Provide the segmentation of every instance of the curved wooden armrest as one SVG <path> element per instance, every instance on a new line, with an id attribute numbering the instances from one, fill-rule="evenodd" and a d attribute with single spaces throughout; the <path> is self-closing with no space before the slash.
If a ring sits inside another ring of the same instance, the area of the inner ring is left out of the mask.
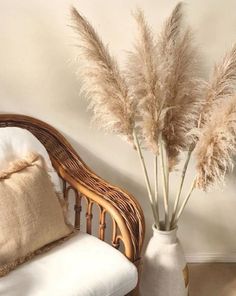
<path id="1" fill-rule="evenodd" d="M 37 137 L 47 150 L 55 168 L 62 178 L 72 186 L 76 190 L 84 195 L 91 201 L 97 204 L 112 216 L 114 224 L 113 229 L 119 228 L 120 233 L 116 233 L 115 238 L 122 240 L 124 244 L 126 256 L 133 262 L 138 262 L 143 242 L 145 229 L 143 212 L 136 200 L 129 194 L 123 190 L 108 183 L 99 177 L 88 168 L 65 138 L 54 128 L 48 124 L 40 120 L 28 116 L 13 114 L 0 114 L 0 127 L 14 126 L 24 128 L 28 130 Z M 113 244 L 116 245 L 116 239 Z"/>
<path id="2" fill-rule="evenodd" d="M 72 154 L 67 160 L 60 163 L 54 160 L 54 165 L 61 176 L 65 180 L 73 187 L 75 188 L 84 195 L 99 205 L 109 213 L 117 224 L 120 231 L 120 237 L 124 244 L 126 256 L 134 262 L 139 260 L 143 242 L 145 229 L 143 212 L 139 205 L 132 195 L 123 190 L 108 183 L 91 171 L 74 151 L 70 151 Z"/>

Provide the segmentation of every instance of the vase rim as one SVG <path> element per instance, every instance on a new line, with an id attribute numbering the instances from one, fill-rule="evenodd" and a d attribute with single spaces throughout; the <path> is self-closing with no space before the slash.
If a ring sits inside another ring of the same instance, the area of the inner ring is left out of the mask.
<path id="1" fill-rule="evenodd" d="M 158 229 L 154 223 L 152 226 L 153 232 L 158 233 L 164 235 L 169 235 L 177 232 L 178 228 L 178 226 L 175 226 L 175 228 L 170 230 L 166 230 Z"/>

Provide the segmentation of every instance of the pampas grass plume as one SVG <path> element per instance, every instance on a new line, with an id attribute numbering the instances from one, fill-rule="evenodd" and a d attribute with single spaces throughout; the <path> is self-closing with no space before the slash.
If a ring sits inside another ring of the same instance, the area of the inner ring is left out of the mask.
<path id="1" fill-rule="evenodd" d="M 200 188 L 205 190 L 213 184 L 218 182 L 222 183 L 226 173 L 230 171 L 233 167 L 233 156 L 236 152 L 236 94 L 223 104 L 225 105 L 217 106 L 212 113 L 209 120 L 202 130 L 199 140 L 196 147 L 195 154 L 197 162 L 197 186 Z"/>
<path id="2" fill-rule="evenodd" d="M 80 43 L 78 47 L 86 60 L 86 63 L 81 70 L 81 74 L 84 80 L 83 89 L 90 101 L 89 107 L 93 112 L 93 119 L 97 124 L 105 130 L 119 135 L 131 142 L 133 141 L 134 115 L 133 103 L 132 99 L 129 95 L 127 85 L 115 59 L 110 54 L 107 48 L 89 22 L 83 17 L 79 13 L 75 8 L 72 8 L 71 13 L 72 14 L 73 26 L 80 38 Z"/>
<path id="3" fill-rule="evenodd" d="M 157 54 L 152 32 L 146 21 L 143 12 L 138 9 L 134 15 L 138 28 L 138 36 L 135 43 L 133 52 L 129 52 L 127 67 L 127 77 L 132 94 L 136 101 L 138 106 L 137 110 L 138 112 L 137 117 L 142 133 L 144 145 L 155 154 L 158 154 L 158 144 L 160 132 L 163 127 L 163 122 L 161 114 L 162 110 L 162 100 L 159 87 L 157 60 Z"/>

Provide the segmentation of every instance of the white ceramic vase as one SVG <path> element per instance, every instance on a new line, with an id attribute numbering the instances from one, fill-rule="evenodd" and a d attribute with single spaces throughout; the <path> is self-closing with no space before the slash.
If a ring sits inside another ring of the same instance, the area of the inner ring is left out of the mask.
<path id="1" fill-rule="evenodd" d="M 177 237 L 177 228 L 170 231 L 164 231 L 158 230 L 153 226 L 153 236 L 149 242 L 144 256 L 140 287 L 141 296 L 187 296 L 188 294 L 189 275 L 183 250 L 181 245 Z"/>

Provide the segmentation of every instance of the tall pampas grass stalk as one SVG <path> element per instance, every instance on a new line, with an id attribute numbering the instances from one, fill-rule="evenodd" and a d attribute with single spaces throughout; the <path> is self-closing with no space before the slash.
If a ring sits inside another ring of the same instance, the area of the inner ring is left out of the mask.
<path id="1" fill-rule="evenodd" d="M 158 226 L 159 221 L 158 212 L 155 207 L 149 179 L 144 160 L 142 155 L 134 126 L 135 109 L 135 104 L 131 92 L 129 92 L 126 81 L 119 68 L 115 59 L 110 54 L 107 48 L 89 22 L 74 8 L 71 9 L 74 30 L 79 34 L 80 40 L 79 48 L 81 53 L 86 59 L 88 64 L 84 66 L 84 69 L 80 69 L 84 82 L 83 90 L 90 99 L 90 103 L 89 108 L 93 110 L 93 119 L 98 125 L 103 127 L 106 131 L 110 131 L 121 136 L 134 145 L 138 153 L 143 170 L 149 198 L 151 203 L 153 214 L 155 218 L 155 222 Z"/>
<path id="2" fill-rule="evenodd" d="M 171 227 L 174 227 L 179 219 L 191 194 L 188 197 L 181 206 L 182 210 L 178 213 L 178 209 L 181 193 L 189 162 L 193 152 L 198 151 L 198 155 L 197 157 L 199 160 L 199 147 L 205 146 L 205 148 L 209 147 L 206 143 L 204 137 L 199 138 L 200 134 L 204 134 L 203 130 L 207 128 L 212 128 L 216 130 L 215 122 L 217 119 L 217 110 L 221 111 L 215 107 L 221 108 L 221 107 L 232 103 L 231 101 L 236 92 L 236 43 L 225 55 L 221 61 L 215 65 L 209 81 L 205 81 L 202 85 L 202 104 L 200 109 L 198 123 L 196 128 L 191 130 L 192 135 L 194 135 L 194 140 L 188 152 L 188 155 L 182 173 L 181 183 L 176 198 L 171 223 Z M 200 182 L 199 176 L 197 179 L 193 181 L 193 189 L 196 187 L 206 190 L 208 186 L 199 186 Z M 199 162 L 197 167 L 199 175 Z M 222 179 L 225 174 L 221 174 Z M 223 163 L 225 160 L 223 157 Z M 215 165 L 217 165 L 216 161 Z M 205 169 L 207 169 L 206 165 Z"/>
<path id="3" fill-rule="evenodd" d="M 199 118 L 197 128 L 192 131 L 195 141 L 190 150 L 184 168 L 179 192 L 175 201 L 175 205 L 172 217 L 171 226 L 176 225 L 190 197 L 193 190 L 197 187 L 204 190 L 218 181 L 223 180 L 230 167 L 233 168 L 233 163 L 232 158 L 235 153 L 236 144 L 232 141 L 232 137 L 235 131 L 234 122 L 236 118 L 235 110 L 234 110 L 236 90 L 236 44 L 226 53 L 221 62 L 215 65 L 213 72 L 208 82 L 205 82 L 203 90 L 203 103 L 199 113 Z M 190 193 L 182 204 L 178 213 L 178 205 L 180 198 L 180 193 L 182 189 L 186 171 L 189 163 L 190 157 L 194 151 L 197 162 L 197 175 L 192 184 Z M 221 145 L 225 145 L 225 150 L 220 149 Z M 205 166 L 203 161 L 207 159 Z M 218 152 L 218 159 L 215 157 Z M 211 173 L 207 174 L 211 169 Z M 213 148 L 216 151 L 213 153 Z"/>
<path id="4" fill-rule="evenodd" d="M 155 164 L 156 162 L 156 156 L 158 152 L 158 143 L 160 128 L 160 122 L 159 118 L 162 111 L 161 100 L 159 96 L 157 79 L 158 75 L 157 70 L 157 65 L 155 45 L 152 32 L 146 21 L 143 13 L 141 10 L 137 10 L 134 14 L 138 27 L 139 33 L 138 39 L 136 40 L 135 47 L 135 51 L 129 53 L 129 57 L 127 65 L 126 77 L 129 84 L 130 91 L 137 102 L 137 112 L 136 116 L 140 117 L 142 124 L 142 135 L 148 148 L 155 154 Z M 157 225 L 159 225 L 158 191 L 157 188 L 157 178 L 155 178 L 155 191 L 153 201 L 156 209 L 155 212 Z M 137 113 L 142 109 L 142 115 Z M 156 166 L 155 170 L 157 170 Z"/>
<path id="5" fill-rule="evenodd" d="M 158 229 L 169 230 L 175 228 L 195 188 L 206 190 L 216 183 L 223 181 L 226 174 L 233 166 L 232 156 L 236 154 L 236 48 L 235 45 L 215 67 L 209 81 L 204 81 L 199 78 L 199 56 L 193 41 L 193 34 L 190 28 L 184 25 L 183 5 L 180 1 L 164 24 L 159 35 L 153 33 L 145 18 L 144 13 L 139 9 L 133 14 L 139 31 L 132 50 L 128 53 L 126 66 L 124 70 L 120 69 L 117 62 L 89 22 L 73 7 L 72 12 L 73 26 L 79 37 L 78 48 L 86 63 L 79 71 L 84 80 L 84 91 L 90 101 L 89 106 L 93 112 L 93 118 L 96 123 L 105 130 L 116 134 L 132 144 L 138 155 L 142 167 L 147 190 L 153 214 L 155 225 Z M 179 188 L 176 193 L 173 209 L 171 211 L 170 181 L 171 174 L 179 165 L 179 155 L 188 152 L 180 176 Z M 191 156 L 195 156 L 197 162 L 196 171 L 186 196 L 182 192 Z M 143 153 L 144 148 L 153 154 L 154 171 L 154 188 L 152 185 Z M 164 213 L 161 212 L 161 199 L 164 205 Z M 161 221 L 164 215 L 164 226 Z"/>
<path id="6" fill-rule="evenodd" d="M 156 202 L 156 200 L 154 200 L 151 188 L 150 180 L 149 179 L 147 170 L 144 158 L 142 152 L 140 144 L 136 133 L 134 131 L 134 136 L 135 146 L 136 150 L 137 150 L 141 165 L 143 170 L 144 176 L 145 181 L 148 194 L 151 205 L 152 210 L 154 218 L 155 224 L 158 228 L 160 225 L 159 218 L 158 205 Z"/>

